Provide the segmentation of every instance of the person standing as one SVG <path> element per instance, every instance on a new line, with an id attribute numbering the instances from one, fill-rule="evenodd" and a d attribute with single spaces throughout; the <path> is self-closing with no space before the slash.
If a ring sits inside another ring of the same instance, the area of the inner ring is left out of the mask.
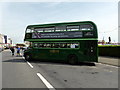
<path id="1" fill-rule="evenodd" d="M 11 47 L 10 49 L 12 53 L 12 56 L 14 56 L 15 49 L 13 48 L 15 47 Z"/>
<path id="2" fill-rule="evenodd" d="M 17 56 L 20 56 L 20 47 L 18 47 L 17 50 Z"/>

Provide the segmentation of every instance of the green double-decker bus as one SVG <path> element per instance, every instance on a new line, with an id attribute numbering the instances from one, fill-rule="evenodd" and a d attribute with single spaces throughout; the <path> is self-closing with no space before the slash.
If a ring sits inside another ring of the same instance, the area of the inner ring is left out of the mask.
<path id="1" fill-rule="evenodd" d="M 28 49 L 24 51 L 24 56 L 26 60 L 33 60 L 37 59 L 44 60 L 52 60 L 68 62 L 70 64 L 74 64 L 78 62 L 98 62 L 98 45 L 97 40 L 98 42 L 97 28 L 95 24 L 93 22 L 89 21 L 83 21 L 79 22 L 72 22 L 56 23 L 46 24 L 32 25 L 28 25 L 25 32 L 25 36 L 24 41 L 30 42 L 29 43 L 30 45 Z"/>

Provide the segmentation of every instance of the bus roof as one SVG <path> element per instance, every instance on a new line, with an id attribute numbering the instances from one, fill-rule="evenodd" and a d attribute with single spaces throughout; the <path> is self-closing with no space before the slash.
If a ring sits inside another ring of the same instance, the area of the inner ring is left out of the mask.
<path id="1" fill-rule="evenodd" d="M 77 22 L 67 22 L 55 23 L 43 24 L 30 25 L 27 26 L 27 28 L 31 28 L 40 27 L 46 27 L 57 26 L 66 24 L 67 25 L 73 25 L 83 23 L 88 23 L 95 24 L 91 21 L 81 21 Z"/>

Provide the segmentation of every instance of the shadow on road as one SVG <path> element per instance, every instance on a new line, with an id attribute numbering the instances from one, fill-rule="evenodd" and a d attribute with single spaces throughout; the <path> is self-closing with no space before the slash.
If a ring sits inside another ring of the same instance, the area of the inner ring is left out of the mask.
<path id="1" fill-rule="evenodd" d="M 16 62 L 17 64 L 17 62 L 21 63 L 25 63 L 25 60 L 21 59 L 12 59 L 8 60 L 5 60 L 1 62 L 14 62 L 12 63 Z"/>
<path id="2" fill-rule="evenodd" d="M 32 63 L 41 64 L 46 64 L 59 65 L 71 65 L 66 62 L 60 61 L 55 61 L 43 60 L 33 60 L 28 62 Z M 95 66 L 95 63 L 85 62 L 80 62 L 78 63 L 70 66 Z"/>

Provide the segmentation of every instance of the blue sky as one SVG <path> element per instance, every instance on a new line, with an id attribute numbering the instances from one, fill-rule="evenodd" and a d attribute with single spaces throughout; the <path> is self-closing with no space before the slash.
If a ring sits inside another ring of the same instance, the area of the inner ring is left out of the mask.
<path id="1" fill-rule="evenodd" d="M 104 38 L 107 42 L 108 41 L 108 37 L 110 36 L 112 40 L 112 42 L 117 42 L 118 40 L 118 3 L 116 2 L 4 2 L 0 3 L 2 11 L 1 12 L 1 19 L 2 17 L 1 24 L 2 28 L 0 29 L 2 30 L 0 33 L 5 34 L 12 38 L 13 42 L 16 43 L 23 43 L 25 29 L 27 25 L 34 24 L 52 23 L 61 22 L 81 21 L 92 21 L 96 23 L 98 30 L 98 34 L 99 38 L 97 39 L 102 40 L 104 36 Z"/>

